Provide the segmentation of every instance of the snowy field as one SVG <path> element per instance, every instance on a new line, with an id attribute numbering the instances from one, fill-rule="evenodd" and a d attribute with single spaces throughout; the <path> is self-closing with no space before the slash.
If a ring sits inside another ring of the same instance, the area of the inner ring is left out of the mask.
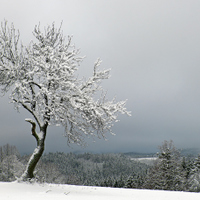
<path id="1" fill-rule="evenodd" d="M 154 161 L 158 158 L 156 157 L 149 157 L 145 158 L 132 158 L 130 159 L 138 162 L 144 163 L 148 165 L 153 165 Z"/>
<path id="2" fill-rule="evenodd" d="M 79 186 L 67 185 L 45 184 L 34 184 L 20 183 L 14 182 L 10 183 L 0 182 L 0 200 L 36 200 L 34 199 L 42 200 L 148 200 L 200 200 L 200 193 L 178 192 L 171 191 L 147 190 L 127 189 L 107 188 L 97 187 Z"/>

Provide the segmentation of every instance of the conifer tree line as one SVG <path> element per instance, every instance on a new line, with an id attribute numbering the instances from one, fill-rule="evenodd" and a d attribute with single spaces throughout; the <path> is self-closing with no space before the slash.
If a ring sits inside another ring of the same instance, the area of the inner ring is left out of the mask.
<path id="1" fill-rule="evenodd" d="M 159 151 L 157 154 L 157 158 L 152 165 L 149 165 L 132 160 L 129 156 L 122 154 L 99 154 L 83 153 L 85 154 L 64 153 L 58 152 L 45 154 L 38 165 L 35 174 L 35 181 L 42 183 L 71 184 L 80 185 L 110 187 L 127 188 L 152 189 L 182 191 L 200 192 L 200 156 L 196 157 L 188 156 L 185 157 L 181 156 L 180 151 L 174 146 L 173 141 L 164 141 L 162 145 L 159 147 Z M 30 155 L 21 156 L 15 146 L 14 146 L 8 144 L 0 147 L 0 181 L 13 181 L 19 178 L 23 172 Z"/>

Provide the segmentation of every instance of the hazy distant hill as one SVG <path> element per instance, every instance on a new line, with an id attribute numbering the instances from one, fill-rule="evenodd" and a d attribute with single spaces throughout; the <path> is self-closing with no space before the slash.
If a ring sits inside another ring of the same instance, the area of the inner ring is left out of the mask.
<path id="1" fill-rule="evenodd" d="M 156 157 L 157 153 L 153 152 L 155 153 L 148 153 L 132 152 L 128 152 L 123 154 L 125 155 L 132 158 L 145 158 Z M 185 149 L 181 149 L 179 150 L 182 156 L 186 156 L 197 157 L 199 154 L 200 156 L 200 148 L 187 148 Z"/>
<path id="2" fill-rule="evenodd" d="M 128 156 L 132 158 L 144 158 L 155 157 L 156 155 L 156 153 L 146 153 L 132 152 L 128 152 L 123 154 L 126 156 Z"/>
<path id="3" fill-rule="evenodd" d="M 181 150 L 181 154 L 182 156 L 186 156 L 197 157 L 200 153 L 200 148 L 186 148 L 188 149 L 183 149 Z"/>

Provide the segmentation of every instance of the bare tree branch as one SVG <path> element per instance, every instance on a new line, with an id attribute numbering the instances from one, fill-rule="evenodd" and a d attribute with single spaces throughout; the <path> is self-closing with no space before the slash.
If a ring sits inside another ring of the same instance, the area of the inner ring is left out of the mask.
<path id="1" fill-rule="evenodd" d="M 32 134 L 35 138 L 37 142 L 37 146 L 39 143 L 39 137 L 37 133 L 36 132 L 36 123 L 31 119 L 26 119 L 24 120 L 32 124 L 32 130 L 31 128 Z"/>

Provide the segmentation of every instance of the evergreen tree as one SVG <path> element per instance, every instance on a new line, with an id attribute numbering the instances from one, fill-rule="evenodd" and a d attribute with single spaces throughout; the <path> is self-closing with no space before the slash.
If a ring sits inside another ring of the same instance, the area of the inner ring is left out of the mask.
<path id="1" fill-rule="evenodd" d="M 20 162 L 20 155 L 16 147 L 8 144 L 4 145 L 5 146 L 0 147 L 0 180 L 3 181 L 13 181 L 18 177 L 20 177 L 24 169 L 24 165 Z"/>
<path id="2" fill-rule="evenodd" d="M 191 191 L 196 192 L 200 192 L 200 156 L 199 154 L 198 159 L 197 157 L 195 161 L 192 169 L 190 175 L 188 182 L 189 188 L 188 190 Z"/>
<path id="3" fill-rule="evenodd" d="M 146 188 L 152 189 L 173 190 L 182 190 L 183 182 L 184 184 L 183 178 L 180 172 L 181 170 L 180 153 L 175 147 L 173 143 L 173 141 L 167 142 L 169 141 L 164 141 L 163 145 L 159 147 L 160 151 L 158 154 L 158 158 L 151 170 L 149 171 L 145 185 Z"/>

